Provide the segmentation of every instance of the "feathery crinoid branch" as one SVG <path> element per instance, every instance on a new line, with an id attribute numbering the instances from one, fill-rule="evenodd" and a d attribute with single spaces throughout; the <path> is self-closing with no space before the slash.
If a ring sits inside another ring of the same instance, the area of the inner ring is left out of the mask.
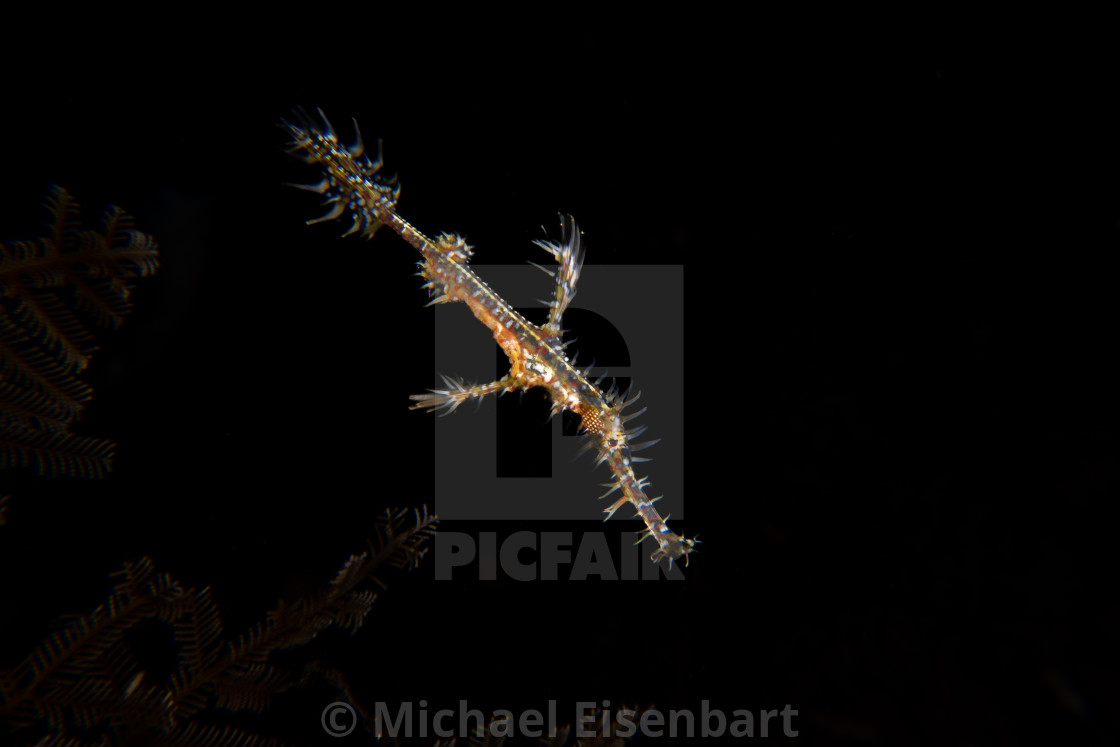
<path id="1" fill-rule="evenodd" d="M 123 569 L 113 575 L 113 589 L 106 601 L 88 614 L 64 618 L 60 627 L 16 667 L 0 674 L 0 716 L 16 728 L 44 720 L 55 731 L 68 734 L 92 729 L 107 721 L 139 716 L 147 720 L 164 710 L 163 699 L 144 679 L 143 673 L 123 639 L 127 631 L 149 619 L 172 620 L 189 605 L 191 594 L 166 574 L 156 573 L 150 560 L 145 558 L 133 563 L 126 563 Z"/>
<path id="2" fill-rule="evenodd" d="M 387 568 L 410 570 L 418 566 L 438 521 L 424 509 L 387 511 L 379 521 L 368 550 L 349 558 L 325 589 L 293 603 L 281 603 L 236 640 L 226 640 L 218 610 L 207 587 L 199 591 L 183 587 L 166 574 L 156 572 L 150 559 L 129 563 L 115 575 L 112 594 L 90 614 L 69 617 L 17 667 L 0 673 L 0 719 L 16 729 L 44 730 L 56 739 L 108 735 L 108 744 L 130 743 L 142 738 L 158 744 L 207 745 L 279 745 L 230 726 L 206 723 L 205 712 L 214 709 L 263 712 L 274 697 L 300 681 L 270 661 L 272 653 L 302 645 L 331 625 L 355 634 L 364 624 L 377 593 L 361 586 L 386 587 L 378 575 Z M 137 652 L 128 640 L 131 634 L 153 624 L 167 627 L 173 642 L 173 668 L 168 676 L 149 675 L 144 662 L 153 660 L 153 651 Z"/>
<path id="3" fill-rule="evenodd" d="M 372 591 L 356 587 L 368 579 L 375 587 L 386 588 L 377 573 L 384 567 L 406 570 L 414 569 L 426 552 L 425 543 L 434 534 L 437 518 L 425 510 L 413 512 L 410 524 L 408 510 L 389 511 L 378 521 L 377 534 L 367 551 L 349 558 L 327 588 L 314 595 L 291 604 L 282 603 L 267 614 L 266 618 L 230 644 L 214 663 L 198 658 L 194 666 L 173 682 L 173 695 L 178 718 L 188 717 L 207 703 L 211 690 L 219 707 L 240 710 L 260 711 L 267 707 L 271 695 L 286 689 L 293 683 L 285 675 L 267 662 L 271 652 L 304 645 L 332 624 L 354 635 L 363 624 L 377 595 Z"/>
<path id="4" fill-rule="evenodd" d="M 74 435 L 70 429 L 91 396 L 91 388 L 77 377 L 96 349 L 95 328 L 116 329 L 131 309 L 130 297 L 135 279 L 153 274 L 158 267 L 158 251 L 152 237 L 135 229 L 133 220 L 118 207 L 109 207 L 98 228 L 80 228 L 77 203 L 65 189 L 55 186 L 45 200 L 51 217 L 46 234 L 38 238 L 0 244 L 0 467 L 31 467 L 37 475 L 100 478 L 110 469 L 114 446 L 110 440 Z"/>

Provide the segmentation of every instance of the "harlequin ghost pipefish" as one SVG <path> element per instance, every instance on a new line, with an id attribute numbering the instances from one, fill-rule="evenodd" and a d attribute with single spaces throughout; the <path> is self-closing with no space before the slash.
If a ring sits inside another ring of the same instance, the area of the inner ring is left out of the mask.
<path id="1" fill-rule="evenodd" d="M 504 378 L 480 386 L 443 376 L 446 388 L 411 396 L 413 409 L 426 409 L 448 415 L 466 401 L 477 401 L 490 394 L 542 387 L 551 395 L 553 415 L 567 409 L 579 416 L 586 449 L 597 448 L 596 466 L 605 462 L 613 475 L 604 499 L 617 491 L 621 494 L 605 511 L 607 520 L 626 503 L 632 504 L 645 525 L 638 542 L 653 536 L 659 548 L 651 554 L 651 561 L 688 559 L 699 540 L 683 538 L 671 531 L 645 491 L 649 480 L 635 476 L 634 463 L 649 461 L 633 454 L 657 442 L 631 443 L 645 427 L 623 427 L 646 409 L 623 416 L 622 412 L 641 394 L 625 399 L 614 391 L 602 391 L 568 360 L 562 338 L 561 318 L 574 296 L 584 257 L 583 235 L 570 215 L 561 217 L 560 242 L 534 241 L 560 264 L 555 272 L 542 268 L 556 279 L 555 295 L 549 304 L 548 322 L 539 327 L 529 322 L 478 277 L 468 264 L 474 249 L 456 234 L 443 234 L 433 240 L 417 230 L 395 211 L 400 190 L 395 177 L 383 177 L 380 140 L 376 159 L 371 159 L 365 152 L 356 120 L 354 144 L 343 145 L 320 110 L 321 124 L 315 123 L 302 111 L 294 112 L 294 122 L 282 120 L 281 126 L 292 139 L 287 150 L 321 169 L 322 179 L 314 185 L 291 185 L 323 195 L 329 212 L 308 224 L 336 219 L 347 213 L 353 221 L 347 233 L 371 238 L 382 225 L 388 226 L 421 254 L 420 273 L 432 298 L 430 304 L 464 302 L 479 321 L 489 328 L 512 365 Z"/>

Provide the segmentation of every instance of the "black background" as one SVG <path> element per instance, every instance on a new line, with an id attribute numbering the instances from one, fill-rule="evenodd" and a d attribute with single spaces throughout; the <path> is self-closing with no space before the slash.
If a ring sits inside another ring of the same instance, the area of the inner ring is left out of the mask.
<path id="1" fill-rule="evenodd" d="M 355 116 L 368 140 L 384 138 L 387 169 L 401 176 L 400 213 L 425 232 L 457 231 L 475 245 L 479 263 L 539 260 L 528 242 L 562 210 L 576 215 L 589 240 L 588 263 L 685 265 L 687 430 L 650 436 L 684 440 L 690 505 L 683 532 L 704 539 L 683 583 L 432 581 L 431 565 L 393 578 L 358 637 L 327 633 L 306 652 L 347 673 L 358 698 L 518 711 L 558 699 L 563 720 L 574 700 L 653 704 L 660 708 L 797 709 L 801 739 L 830 744 L 1019 744 L 1032 737 L 1102 745 L 1116 730 L 1117 607 L 1105 507 L 1117 493 L 1114 255 L 1116 206 L 1062 224 L 1072 184 L 1057 175 L 1078 147 L 1049 129 L 1039 97 L 1050 85 L 1036 67 L 1008 61 L 994 66 L 937 52 L 883 57 L 867 64 L 726 57 L 680 66 L 670 57 L 556 71 L 474 70 L 307 87 L 268 99 L 243 81 L 107 79 L 77 68 L 60 94 L 7 99 L 0 129 L 5 155 L 0 232 L 7 239 L 36 235 L 48 184 L 66 186 L 91 216 L 110 201 L 127 209 L 161 243 L 162 270 L 138 288 L 134 315 L 101 349 L 86 375 L 97 395 L 76 430 L 120 443 L 112 476 L 95 483 L 4 475 L 12 503 L 0 540 L 4 582 L 0 668 L 15 664 L 63 613 L 88 611 L 107 594 L 106 574 L 142 554 L 189 586 L 212 586 L 232 638 L 277 602 L 320 586 L 362 542 L 385 507 L 431 504 L 431 419 L 405 405 L 432 380 L 433 309 L 424 309 L 411 248 L 387 232 L 370 242 L 338 238 L 341 226 L 304 226 L 317 201 L 280 183 L 316 180 L 311 169 L 285 155 L 277 121 L 296 105 L 322 106 L 344 135 Z M 318 731 L 319 693 L 311 690 L 253 726 L 304 744 L 332 743 Z M 593 500 L 603 476 L 584 464 L 588 493 L 572 500 Z"/>

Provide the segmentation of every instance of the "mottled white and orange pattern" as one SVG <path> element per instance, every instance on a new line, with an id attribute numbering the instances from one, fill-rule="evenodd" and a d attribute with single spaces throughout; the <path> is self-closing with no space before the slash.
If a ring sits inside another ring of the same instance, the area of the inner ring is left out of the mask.
<path id="1" fill-rule="evenodd" d="M 297 123 L 284 121 L 283 126 L 292 138 L 289 150 L 323 169 L 322 181 L 313 185 L 293 185 L 324 195 L 329 212 L 309 224 L 349 215 L 353 222 L 347 234 L 358 233 L 369 238 L 384 224 L 412 245 L 421 254 L 420 271 L 434 303 L 464 302 L 478 320 L 488 327 L 512 364 L 509 373 L 499 381 L 477 386 L 443 376 L 447 388 L 412 397 L 416 407 L 451 413 L 461 404 L 495 393 L 542 386 L 551 394 L 553 413 L 569 409 L 581 417 L 582 428 L 598 452 L 597 465 L 606 462 L 613 476 L 606 497 L 619 490 L 622 495 L 605 510 L 608 519 L 626 503 L 632 504 L 646 525 L 638 542 L 653 536 L 659 547 L 650 557 L 655 563 L 666 557 L 670 563 L 693 552 L 698 540 L 684 538 L 671 531 L 644 490 L 649 481 L 635 475 L 633 464 L 646 460 L 632 455 L 655 442 L 630 443 L 645 427 L 626 429 L 624 423 L 641 413 L 624 416 L 621 412 L 637 399 L 637 395 L 625 401 L 613 392 L 604 393 L 568 360 L 561 337 L 562 314 L 574 296 L 584 256 L 582 234 L 571 216 L 562 216 L 560 242 L 536 241 L 560 264 L 557 272 L 547 271 L 557 279 L 548 322 L 539 327 L 527 321 L 469 268 L 472 249 L 460 236 L 444 234 L 433 241 L 396 214 L 399 186 L 379 174 L 382 156 L 369 160 L 358 133 L 355 145 L 343 146 L 320 111 L 323 125 L 315 124 L 304 112 L 296 112 Z"/>

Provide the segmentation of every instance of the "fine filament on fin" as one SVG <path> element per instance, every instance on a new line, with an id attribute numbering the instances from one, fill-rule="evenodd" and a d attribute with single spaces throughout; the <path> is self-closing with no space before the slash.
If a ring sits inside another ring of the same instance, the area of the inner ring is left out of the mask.
<path id="1" fill-rule="evenodd" d="M 621 413 L 638 399 L 636 395 L 624 401 L 614 389 L 604 392 L 566 358 L 561 318 L 575 294 L 584 258 L 584 237 L 572 216 L 560 216 L 560 241 L 534 241 L 558 263 L 556 271 L 542 268 L 557 281 L 546 324 L 532 325 L 487 285 L 468 266 L 474 250 L 458 235 L 444 234 L 433 240 L 414 228 L 395 211 L 400 189 L 395 178 L 383 177 L 379 141 L 377 159 L 371 160 L 366 153 L 355 121 L 355 145 L 343 145 L 320 109 L 320 124 L 300 110 L 281 125 L 291 138 L 288 150 L 322 169 L 322 179 L 314 185 L 294 185 L 323 195 L 326 214 L 307 223 L 334 219 L 348 214 L 352 222 L 346 234 L 358 233 L 368 239 L 384 224 L 415 248 L 421 256 L 419 267 L 433 304 L 463 302 L 490 331 L 511 362 L 509 374 L 494 382 L 478 385 L 443 376 L 445 388 L 411 396 L 413 409 L 428 409 L 447 416 L 465 402 L 478 401 L 491 394 L 543 386 L 551 395 L 553 413 L 568 409 L 578 415 L 590 449 L 598 450 L 596 465 L 606 462 L 613 476 L 604 498 L 618 491 L 622 494 L 604 511 L 607 519 L 629 502 L 646 525 L 637 543 L 653 536 L 659 547 L 651 556 L 652 561 L 685 559 L 686 564 L 699 539 L 686 539 L 672 532 L 653 504 L 660 499 L 646 496 L 647 479 L 637 477 L 632 465 L 649 460 L 632 455 L 656 442 L 631 443 L 646 427 L 624 427 L 646 409 L 625 415 Z"/>

